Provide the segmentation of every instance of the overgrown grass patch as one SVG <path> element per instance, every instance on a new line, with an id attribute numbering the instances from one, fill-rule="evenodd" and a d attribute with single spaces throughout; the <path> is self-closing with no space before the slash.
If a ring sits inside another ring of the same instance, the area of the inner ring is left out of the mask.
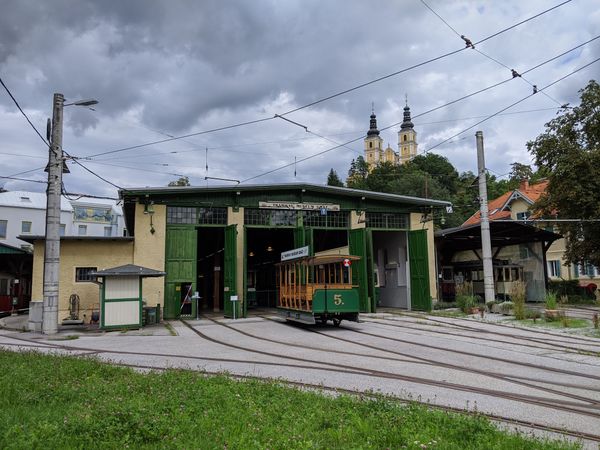
<path id="1" fill-rule="evenodd" d="M 433 316 L 450 317 L 455 317 L 459 318 L 464 317 L 468 317 L 468 314 L 467 314 L 460 310 L 456 309 L 457 310 L 438 310 L 430 312 L 429 314 Z"/>
<path id="2" fill-rule="evenodd" d="M 236 381 L 224 376 L 209 377 L 193 371 L 173 370 L 143 374 L 91 360 L 70 357 L 0 351 L 0 448 L 182 448 L 225 449 L 400 448 L 480 449 L 561 449 L 578 447 L 564 442 L 537 441 L 518 435 L 510 435 L 497 429 L 487 419 L 432 410 L 418 404 L 404 405 L 390 398 L 360 398 L 348 396 L 334 397 L 293 389 L 274 382 Z"/>
<path id="3" fill-rule="evenodd" d="M 584 328 L 592 327 L 591 321 L 586 319 L 572 318 L 566 318 L 565 321 L 559 320 L 547 321 L 543 319 L 537 319 L 535 322 L 533 319 L 515 320 L 520 324 L 527 326 L 543 328 Z M 568 325 L 565 327 L 565 322 Z"/>

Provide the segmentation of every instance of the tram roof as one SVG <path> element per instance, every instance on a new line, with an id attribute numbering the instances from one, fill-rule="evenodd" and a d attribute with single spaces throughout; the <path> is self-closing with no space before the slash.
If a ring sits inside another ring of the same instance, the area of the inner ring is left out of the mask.
<path id="1" fill-rule="evenodd" d="M 303 263 L 309 266 L 313 266 L 321 264 L 340 263 L 347 259 L 351 261 L 355 261 L 360 260 L 360 257 L 352 255 L 317 255 L 315 256 L 311 256 L 293 259 L 294 260 L 289 260 L 278 263 L 275 265 L 281 265 Z"/>

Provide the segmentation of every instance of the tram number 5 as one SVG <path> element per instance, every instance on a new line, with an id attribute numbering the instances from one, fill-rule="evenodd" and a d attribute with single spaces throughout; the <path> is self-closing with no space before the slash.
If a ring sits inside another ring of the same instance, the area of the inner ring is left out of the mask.
<path id="1" fill-rule="evenodd" d="M 343 302 L 342 295 L 340 294 L 334 294 L 333 299 L 333 303 L 337 306 L 343 305 L 344 304 Z"/>

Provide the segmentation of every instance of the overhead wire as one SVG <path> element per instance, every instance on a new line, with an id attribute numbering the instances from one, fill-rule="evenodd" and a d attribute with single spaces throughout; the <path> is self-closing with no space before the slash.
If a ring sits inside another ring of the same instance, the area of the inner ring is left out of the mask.
<path id="1" fill-rule="evenodd" d="M 289 163 L 241 181 L 243 183 L 275 172 L 291 166 L 299 162 L 303 162 L 350 144 L 364 138 L 364 133 L 359 137 L 339 144 L 333 147 L 297 160 L 293 163 Z M 532 93 L 527 96 L 508 106 L 486 117 L 482 120 L 461 131 L 433 146 L 427 149 L 422 153 L 426 153 L 446 143 L 478 125 L 498 115 L 535 95 L 535 93 Z M 547 89 L 568 77 L 584 69 L 600 60 L 600 57 L 560 78 L 538 90 L 538 92 Z M 455 103 L 461 99 L 467 98 L 475 94 L 469 94 L 446 104 L 447 105 Z M 437 107 L 418 115 L 421 116 L 441 108 Z M 390 128 L 399 124 L 398 123 L 382 128 L 382 130 Z M 477 93 L 487 90 L 485 87 L 483 90 L 477 91 Z"/>
<path id="2" fill-rule="evenodd" d="M 524 74 L 520 74 L 497 59 L 485 53 L 476 47 L 473 43 L 470 47 L 481 55 L 512 72 L 513 77 L 517 77 L 521 78 L 533 88 L 534 90 L 537 89 L 536 85 L 522 76 Z M 453 27 L 439 14 L 424 1 L 426 0 L 420 0 L 423 5 L 424 5 L 461 39 L 465 40 L 464 34 L 462 35 Z M 542 93 L 552 101 L 556 103 L 561 107 L 561 103 L 543 91 Z"/>
<path id="3" fill-rule="evenodd" d="M 267 117 L 202 131 L 150 142 L 121 148 L 86 156 L 89 158 L 126 151 L 186 138 L 249 125 L 272 120 L 278 116 L 285 116 L 357 90 L 362 88 L 434 62 L 464 51 L 466 48 L 465 47 L 437 56 L 383 76 L 374 79 L 316 100 L 272 117 Z M 481 43 L 486 41 L 547 13 L 573 0 L 566 0 L 566 1 L 542 11 L 517 23 L 502 29 L 480 40 L 476 44 Z"/>

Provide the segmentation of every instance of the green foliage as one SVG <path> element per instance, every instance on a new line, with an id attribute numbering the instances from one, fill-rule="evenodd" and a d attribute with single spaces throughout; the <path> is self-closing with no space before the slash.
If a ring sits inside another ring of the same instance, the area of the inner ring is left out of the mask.
<path id="1" fill-rule="evenodd" d="M 168 185 L 169 187 L 178 186 L 190 186 L 190 182 L 188 177 L 186 176 L 182 176 L 184 177 L 181 177 L 177 180 L 169 182 Z"/>
<path id="2" fill-rule="evenodd" d="M 513 304 L 513 309 L 516 320 L 521 320 L 525 318 L 525 310 L 526 290 L 526 286 L 525 282 L 521 281 L 517 281 L 513 283 L 511 291 L 511 297 Z"/>
<path id="3" fill-rule="evenodd" d="M 461 311 L 465 313 L 469 313 L 471 309 L 477 306 L 477 300 L 474 296 L 470 295 L 456 295 L 456 302 L 457 306 Z"/>
<path id="4" fill-rule="evenodd" d="M 600 215 L 600 85 L 592 79 L 580 92 L 581 98 L 579 106 L 563 109 L 559 116 L 547 123 L 545 131 L 534 140 L 527 143 L 527 147 L 534 157 L 536 165 L 548 173 L 549 184 L 545 195 L 536 203 L 535 208 L 539 214 L 547 216 L 558 215 L 563 218 L 588 219 L 597 219 Z M 566 250 L 565 255 L 568 263 L 577 263 L 585 260 L 594 265 L 600 266 L 600 222 L 562 222 L 557 225 L 566 239 Z"/>
<path id="5" fill-rule="evenodd" d="M 492 309 L 493 307 L 497 302 L 493 300 L 486 302 L 486 307 L 488 311 L 488 312 L 492 312 Z"/>
<path id="6" fill-rule="evenodd" d="M 447 309 L 456 308 L 457 306 L 456 302 L 436 302 L 433 306 L 434 310 L 442 310 Z"/>
<path id="7" fill-rule="evenodd" d="M 557 308 L 557 296 L 556 292 L 550 291 L 546 292 L 545 303 L 546 309 L 548 309 L 553 310 Z"/>
<path id="8" fill-rule="evenodd" d="M 350 188 L 358 189 L 362 189 L 364 190 L 368 189 L 367 178 L 369 173 L 368 169 L 368 165 L 362 156 L 358 156 L 356 160 L 353 159 L 348 173 L 348 177 L 346 181 L 346 185 Z"/>
<path id="9" fill-rule="evenodd" d="M 336 171 L 332 168 L 331 167 L 329 174 L 328 173 L 327 184 L 328 186 L 332 186 L 343 187 L 344 185 L 342 181 L 339 177 Z"/>
<path id="10" fill-rule="evenodd" d="M 510 315 L 513 310 L 514 305 L 512 301 L 505 301 L 499 304 L 499 308 L 502 313 L 503 314 L 508 315 L 509 313 Z"/>
<path id="11" fill-rule="evenodd" d="M 501 431 L 482 416 L 469 416 L 435 410 L 416 404 L 402 405 L 390 397 L 359 398 L 341 395 L 334 397 L 289 388 L 275 382 L 233 380 L 224 376 L 208 377 L 198 372 L 178 370 L 142 374 L 129 369 L 115 367 L 88 359 L 27 353 L 0 352 L 0 442 L 0 448 L 185 448 L 274 449 L 411 448 L 426 448 L 495 449 L 557 449 L 578 448 L 574 443 L 541 441 Z"/>
<path id="12" fill-rule="evenodd" d="M 558 297 L 565 295 L 581 295 L 581 288 L 578 280 L 566 280 L 562 279 L 560 280 L 550 280 L 548 284 L 550 290 L 556 293 Z"/>

